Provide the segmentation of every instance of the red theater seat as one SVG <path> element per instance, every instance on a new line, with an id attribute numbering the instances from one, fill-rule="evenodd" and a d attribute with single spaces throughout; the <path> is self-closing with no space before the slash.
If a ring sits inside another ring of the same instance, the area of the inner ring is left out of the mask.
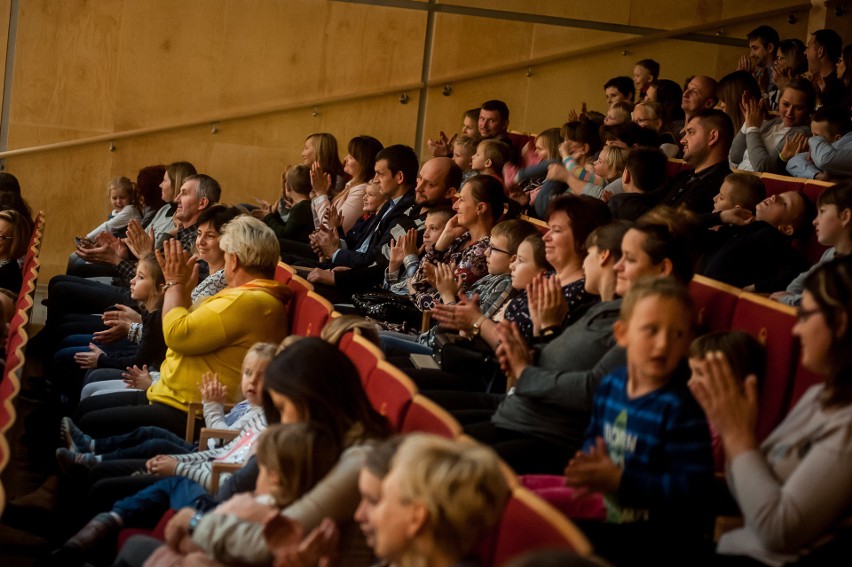
<path id="1" fill-rule="evenodd" d="M 738 288 L 697 274 L 689 284 L 690 293 L 695 303 L 697 324 L 702 332 L 715 332 L 730 330 L 737 303 L 742 291 Z"/>

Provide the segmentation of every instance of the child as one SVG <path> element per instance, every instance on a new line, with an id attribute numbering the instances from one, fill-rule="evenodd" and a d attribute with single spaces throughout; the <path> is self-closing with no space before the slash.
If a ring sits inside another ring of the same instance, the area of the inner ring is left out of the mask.
<path id="1" fill-rule="evenodd" d="M 660 64 L 656 61 L 652 59 L 644 59 L 635 63 L 633 70 L 633 80 L 636 91 L 636 101 L 642 101 L 646 96 L 649 86 L 658 79 L 660 70 Z"/>
<path id="2" fill-rule="evenodd" d="M 714 206 L 713 213 L 719 213 L 736 208 L 742 208 L 754 214 L 758 203 L 765 199 L 765 188 L 759 176 L 746 173 L 732 173 L 726 176 L 718 194 L 713 199 Z"/>
<path id="3" fill-rule="evenodd" d="M 512 193 L 511 198 L 518 202 L 522 206 L 526 206 L 537 194 L 540 188 L 546 180 L 547 168 L 551 163 L 558 163 L 559 157 L 559 147 L 562 141 L 559 128 L 550 128 L 539 134 L 534 141 L 535 153 L 539 160 L 538 164 L 519 170 L 515 177 L 514 184 L 519 190 Z"/>
<path id="4" fill-rule="evenodd" d="M 93 466 L 99 462 L 112 460 L 148 458 L 166 454 L 186 454 L 198 449 L 171 432 L 158 427 L 141 427 L 127 434 L 98 439 L 93 439 L 77 428 L 70 418 L 64 417 L 61 423 L 61 437 L 68 448 L 57 448 L 57 458 L 62 468 L 66 470 L 74 465 Z M 226 395 L 226 387 L 219 382 L 215 374 L 206 373 L 202 376 L 201 393 L 205 426 L 214 429 L 228 429 L 239 432 L 248 427 L 257 427 L 263 420 L 260 395 L 265 370 L 278 348 L 270 343 L 256 343 L 247 352 L 243 361 L 241 387 L 244 399 L 238 403 L 225 415 L 223 405 Z"/>
<path id="5" fill-rule="evenodd" d="M 477 335 L 485 320 L 501 314 L 517 291 L 512 287 L 511 267 L 519 246 L 527 237 L 538 234 L 537 229 L 531 223 L 520 220 L 507 220 L 499 223 L 492 229 L 489 246 L 486 250 L 486 258 L 488 274 L 476 281 L 466 292 L 468 299 L 478 295 L 478 308 L 457 321 L 458 327 L 450 328 Z M 399 351 L 411 353 L 431 354 L 438 325 L 417 337 L 388 332 L 381 332 L 382 345 L 387 354 Z M 459 299 L 460 283 L 453 274 L 453 266 L 439 262 L 436 266 L 436 281 L 437 295 L 444 304 L 454 303 Z"/>
<path id="6" fill-rule="evenodd" d="M 563 142 L 559 147 L 559 152 L 562 159 L 562 165 L 554 164 L 549 164 L 547 168 L 547 179 L 533 202 L 536 218 L 544 219 L 550 202 L 553 198 L 564 193 L 570 176 L 575 176 L 584 181 L 590 175 L 584 168 L 586 161 L 602 149 L 602 143 L 599 132 L 599 124 L 584 117 L 579 120 L 568 122 L 563 125 L 560 131 Z"/>
<path id="7" fill-rule="evenodd" d="M 819 195 L 817 202 L 818 211 L 813 223 L 816 228 L 816 235 L 820 244 L 829 247 L 823 254 L 818 262 L 809 269 L 798 276 L 788 285 L 785 291 L 773 293 L 770 298 L 785 304 L 795 306 L 800 304 L 804 287 L 804 283 L 808 276 L 819 266 L 832 260 L 837 256 L 843 256 L 852 254 L 852 184 L 843 182 L 827 188 Z"/>
<path id="8" fill-rule="evenodd" d="M 254 498 L 272 509 L 290 504 L 316 485 L 331 469 L 342 451 L 334 441 L 333 436 L 312 424 L 294 423 L 290 424 L 274 424 L 261 434 L 257 442 L 257 459 L 259 471 Z M 204 488 L 180 477 L 170 477 L 150 486 L 136 494 L 116 502 L 111 511 L 98 514 L 81 530 L 52 555 L 51 559 L 62 560 L 71 565 L 71 558 L 80 558 L 123 527 L 140 526 L 165 511 L 164 505 L 174 509 L 198 505 L 207 496 Z M 229 513 L 226 503 L 217 508 L 218 512 Z M 189 549 L 188 545 L 182 545 L 181 549 Z M 57 561 L 52 564 L 64 564 Z"/>
<path id="9" fill-rule="evenodd" d="M 643 147 L 630 150 L 627 156 L 625 167 L 621 178 L 623 192 L 611 196 L 607 202 L 614 219 L 630 221 L 634 221 L 658 204 L 659 197 L 655 192 L 665 181 L 666 175 L 667 159 L 664 153 L 656 148 Z"/>
<path id="10" fill-rule="evenodd" d="M 852 175 L 852 123 L 847 108 L 831 107 L 822 107 L 814 113 L 811 122 L 811 130 L 814 135 L 807 140 L 804 136 L 792 137 L 782 151 L 785 157 L 789 157 L 786 169 L 789 174 L 798 177 L 812 179 L 817 178 L 821 179 L 826 176 L 837 177 L 847 177 Z M 789 153 L 796 153 L 791 158 Z"/>
<path id="11" fill-rule="evenodd" d="M 526 237 L 517 248 L 517 252 L 510 266 L 512 288 L 519 292 L 523 292 L 536 276 L 543 274 L 553 269 L 546 260 L 544 242 L 541 234 L 537 232 Z M 502 320 L 502 316 L 508 303 L 508 301 L 494 317 L 495 321 Z"/>
<path id="12" fill-rule="evenodd" d="M 109 182 L 108 189 L 108 195 L 112 210 L 107 220 L 89 233 L 86 238 L 93 242 L 101 232 L 107 231 L 116 236 L 122 236 L 131 219 L 141 220 L 141 214 L 136 204 L 136 196 L 133 184 L 127 177 L 116 177 Z"/>
<path id="13" fill-rule="evenodd" d="M 588 195 L 598 198 L 602 198 L 606 186 L 622 177 L 628 153 L 627 149 L 612 145 L 607 145 L 601 151 L 597 160 L 591 166 L 587 165 L 586 169 L 594 173 L 594 181 L 590 180 L 585 183 L 574 177 L 569 178 L 568 185 L 576 195 Z"/>
<path id="14" fill-rule="evenodd" d="M 286 220 L 282 220 L 278 210 L 280 201 L 270 208 L 262 220 L 274 230 L 279 239 L 286 239 L 307 244 L 315 226 L 312 212 L 310 195 L 311 191 L 310 169 L 306 164 L 289 167 L 282 179 L 282 196 L 285 201 L 291 203 Z"/>
<path id="15" fill-rule="evenodd" d="M 404 235 L 393 241 L 390 248 L 389 263 L 385 276 L 383 288 L 397 294 L 406 296 L 413 291 L 407 287 L 410 279 L 418 269 L 421 255 L 432 248 L 440 236 L 449 220 L 456 213 L 449 207 L 435 207 L 428 211 L 425 219 L 423 235 L 423 243 L 418 249 L 417 244 L 417 230 L 412 228 Z"/>
<path id="16" fill-rule="evenodd" d="M 497 179 L 503 184 L 503 177 L 502 173 L 504 164 L 509 160 L 511 149 L 507 144 L 491 139 L 479 142 L 476 152 L 471 159 L 471 167 L 479 173 L 477 174 L 489 175 Z"/>
<path id="17" fill-rule="evenodd" d="M 81 400 L 97 392 L 123 390 L 127 387 L 144 390 L 151 382 L 144 382 L 145 376 L 138 376 L 140 383 L 132 383 L 122 379 L 125 369 L 136 367 L 158 368 L 164 359 L 167 349 L 163 336 L 161 311 L 165 281 L 161 268 L 153 253 L 141 257 L 137 265 L 136 274 L 130 283 L 131 297 L 143 308 L 142 323 L 142 332 L 138 345 L 129 351 L 110 348 L 106 352 L 94 344 L 88 335 L 72 335 L 63 340 L 63 348 L 54 355 L 55 374 L 64 376 L 66 392 L 74 399 L 78 393 Z M 86 384 L 80 392 L 80 369 L 90 369 L 86 376 Z M 76 341 L 89 341 L 87 346 L 72 346 L 84 344 Z M 71 369 L 71 360 L 80 368 Z"/>
<path id="18" fill-rule="evenodd" d="M 708 526 L 704 498 L 713 482 L 713 464 L 707 420 L 687 389 L 681 370 L 693 332 L 693 304 L 686 287 L 670 277 L 639 281 L 623 300 L 620 319 L 615 323 L 614 332 L 618 344 L 626 350 L 627 366 L 616 370 L 603 379 L 596 393 L 584 452 L 578 452 L 565 469 L 567 485 L 577 489 L 604 493 L 606 523 L 582 522 L 582 529 L 602 555 L 619 565 L 667 555 L 674 557 L 694 557 Z"/>
<path id="19" fill-rule="evenodd" d="M 462 169 L 463 174 L 461 186 L 470 178 L 478 174 L 472 167 L 471 162 L 472 157 L 476 151 L 478 143 L 478 137 L 474 137 L 466 134 L 458 134 L 453 141 L 452 156 L 453 161 Z"/>
<path id="20" fill-rule="evenodd" d="M 625 101 L 621 101 L 610 106 L 606 114 L 604 122 L 605 125 L 614 125 L 626 123 L 630 121 L 634 106 L 632 103 Z"/>
<path id="21" fill-rule="evenodd" d="M 743 384 L 747 376 L 754 375 L 759 381 L 764 377 L 766 362 L 765 358 L 766 353 L 764 348 L 757 339 L 743 331 L 732 331 L 705 334 L 696 338 L 689 347 L 689 362 L 692 378 L 702 379 L 704 375 L 704 363 L 708 354 L 712 352 L 722 352 L 727 360 L 734 375 Z M 721 439 L 711 425 L 712 444 L 716 471 L 724 471 L 725 457 L 724 450 Z"/>

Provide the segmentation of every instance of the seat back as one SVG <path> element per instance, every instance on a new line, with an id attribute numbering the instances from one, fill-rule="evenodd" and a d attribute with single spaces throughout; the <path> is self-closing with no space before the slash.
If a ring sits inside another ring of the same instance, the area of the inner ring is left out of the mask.
<path id="1" fill-rule="evenodd" d="M 696 307 L 696 321 L 700 330 L 706 332 L 716 332 L 730 329 L 737 304 L 742 291 L 738 288 L 696 274 L 689 285 L 689 290 Z"/>
<path id="2" fill-rule="evenodd" d="M 309 291 L 305 293 L 295 294 L 292 301 L 292 315 L 291 334 L 303 336 L 319 336 L 324 326 L 330 317 L 333 310 L 332 304 L 314 291 Z"/>
<path id="3" fill-rule="evenodd" d="M 454 417 L 434 402 L 418 393 L 414 397 L 402 424 L 402 433 L 420 432 L 433 434 L 451 439 L 457 438 L 462 432 L 462 427 Z"/>
<path id="4" fill-rule="evenodd" d="M 274 279 L 283 285 L 287 285 L 295 274 L 295 269 L 283 262 L 279 261 L 276 267 L 275 272 Z"/>
<path id="5" fill-rule="evenodd" d="M 501 517 L 497 530 L 496 542 L 492 559 L 488 564 L 497 567 L 504 565 L 511 559 L 527 551 L 539 548 L 564 549 L 573 551 L 579 555 L 590 555 L 592 551 L 591 543 L 574 524 L 549 504 L 524 487 L 520 486 L 514 489 Z"/>
<path id="6" fill-rule="evenodd" d="M 371 374 L 380 361 L 384 361 L 384 356 L 380 349 L 375 345 L 358 333 L 354 333 L 349 343 L 344 345 L 341 343 L 340 348 L 353 363 L 361 379 L 362 385 L 366 390 Z"/>
<path id="7" fill-rule="evenodd" d="M 791 332 L 796 321 L 795 309 L 760 296 L 745 293 L 741 296 L 737 304 L 731 328 L 746 331 L 759 340 L 766 349 L 766 371 L 760 391 L 758 420 L 756 430 L 758 440 L 764 439 L 780 422 L 788 411 L 792 388 L 793 372 L 797 365 L 798 353 L 798 344 Z"/>
<path id="8" fill-rule="evenodd" d="M 760 178 L 764 185 L 767 197 L 789 191 L 801 191 L 804 187 L 804 181 L 798 178 L 768 173 L 761 173 Z"/>
<path id="9" fill-rule="evenodd" d="M 368 398 L 376 411 L 387 418 L 394 431 L 400 431 L 406 414 L 417 391 L 415 384 L 401 371 L 386 361 L 381 360 L 371 373 L 365 391 Z"/>

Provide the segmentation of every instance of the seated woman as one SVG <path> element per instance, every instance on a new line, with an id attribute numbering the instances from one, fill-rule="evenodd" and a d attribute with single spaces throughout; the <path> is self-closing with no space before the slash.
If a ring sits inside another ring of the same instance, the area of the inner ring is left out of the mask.
<path id="1" fill-rule="evenodd" d="M 625 361 L 623 349 L 616 345 L 612 333 L 612 325 L 619 315 L 621 301 L 615 295 L 623 296 L 635 281 L 644 276 L 675 277 L 686 283 L 692 278 L 694 260 L 690 238 L 697 222 L 689 215 L 680 214 L 669 208 L 661 207 L 650 212 L 625 233 L 625 223 L 600 229 L 589 242 L 590 253 L 586 265 L 590 275 L 586 280 L 587 291 L 600 295 L 604 301 L 592 307 L 577 321 L 555 336 L 551 342 L 533 354 L 517 328 L 503 323 L 497 334 L 502 343 L 497 350 L 501 365 L 510 381 L 508 395 L 430 392 L 425 393 L 453 413 L 465 426 L 465 433 L 491 446 L 519 473 L 548 472 L 558 475 L 580 446 L 589 418 L 593 394 L 602 377 Z"/>
<path id="2" fill-rule="evenodd" d="M 703 375 L 690 380 L 691 389 L 723 443 L 728 460 L 726 475 L 729 487 L 743 514 L 745 526 L 722 535 L 716 548 L 720 565 L 770 565 L 793 564 L 808 554 L 808 565 L 832 564 L 849 553 L 849 535 L 836 537 L 852 511 L 852 442 L 852 347 L 852 259 L 841 258 L 820 266 L 807 278 L 793 333 L 801 340 L 801 363 L 807 369 L 825 376 L 825 383 L 810 387 L 779 426 L 760 444 L 755 437 L 754 428 L 757 411 L 757 382 L 754 376 L 747 378 L 744 389 L 739 386 L 726 360 L 717 353 L 707 355 Z"/>
<path id="3" fill-rule="evenodd" d="M 287 333 L 286 305 L 291 295 L 288 289 L 272 279 L 279 259 L 279 243 L 271 229 L 252 217 L 244 214 L 225 225 L 219 244 L 226 255 L 224 271 L 228 288 L 193 307 L 185 290 L 191 280 L 193 264 L 176 240 L 167 241 L 163 253 L 157 253 L 166 282 L 163 309 L 163 332 L 168 349 L 162 366 L 160 380 L 145 392 L 118 393 L 89 398 L 92 403 L 79 420 L 81 428 L 94 437 L 130 431 L 143 425 L 156 425 L 179 434 L 185 430 L 187 403 L 201 401 L 196 381 L 204 372 L 215 372 L 227 387 L 232 401 L 236 401 L 242 358 L 254 342 L 279 342 Z"/>
<path id="4" fill-rule="evenodd" d="M 30 236 L 29 225 L 21 214 L 12 209 L 0 210 L 0 288 L 7 289 L 16 294 L 20 292 L 23 281 L 21 267 L 18 260 L 26 255 L 26 250 Z"/>
<path id="5" fill-rule="evenodd" d="M 498 522 L 509 495 L 509 489 L 498 458 L 490 449 L 424 434 L 412 434 L 402 442 L 391 462 L 391 469 L 382 482 L 380 501 L 366 514 L 376 556 L 392 565 L 462 565 L 481 541 Z"/>
<path id="6" fill-rule="evenodd" d="M 422 311 L 430 310 L 441 301 L 440 294 L 436 288 L 435 265 L 441 263 L 454 265 L 453 276 L 460 279 L 462 292 L 488 273 L 485 253 L 489 244 L 491 230 L 503 215 L 506 200 L 502 184 L 491 176 L 479 175 L 468 180 L 454 206 L 457 215 L 449 220 L 433 248 L 425 253 L 418 271 L 412 278 L 411 284 L 414 290 L 412 297 L 415 305 Z"/>
<path id="7" fill-rule="evenodd" d="M 745 121 L 732 142 L 729 156 L 732 166 L 742 170 L 786 174 L 786 161 L 800 151 L 798 144 L 791 140 L 797 134 L 810 136 L 810 117 L 815 105 L 816 95 L 810 82 L 804 79 L 793 79 L 780 94 L 779 111 L 780 116 L 770 119 L 765 116 L 765 111 L 760 99 L 744 98 L 740 104 Z"/>

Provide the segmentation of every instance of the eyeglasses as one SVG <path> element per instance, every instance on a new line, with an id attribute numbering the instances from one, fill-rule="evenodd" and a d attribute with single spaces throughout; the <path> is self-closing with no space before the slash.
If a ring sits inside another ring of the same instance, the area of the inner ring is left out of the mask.
<path id="1" fill-rule="evenodd" d="M 812 309 L 810 310 L 806 310 L 799 308 L 796 313 L 797 320 L 801 323 L 805 322 L 812 316 L 821 312 L 819 308 Z"/>
<path id="2" fill-rule="evenodd" d="M 509 251 L 498 248 L 495 247 L 489 244 L 486 249 L 486 251 L 493 252 L 500 252 L 511 256 L 513 254 L 509 252 Z"/>

